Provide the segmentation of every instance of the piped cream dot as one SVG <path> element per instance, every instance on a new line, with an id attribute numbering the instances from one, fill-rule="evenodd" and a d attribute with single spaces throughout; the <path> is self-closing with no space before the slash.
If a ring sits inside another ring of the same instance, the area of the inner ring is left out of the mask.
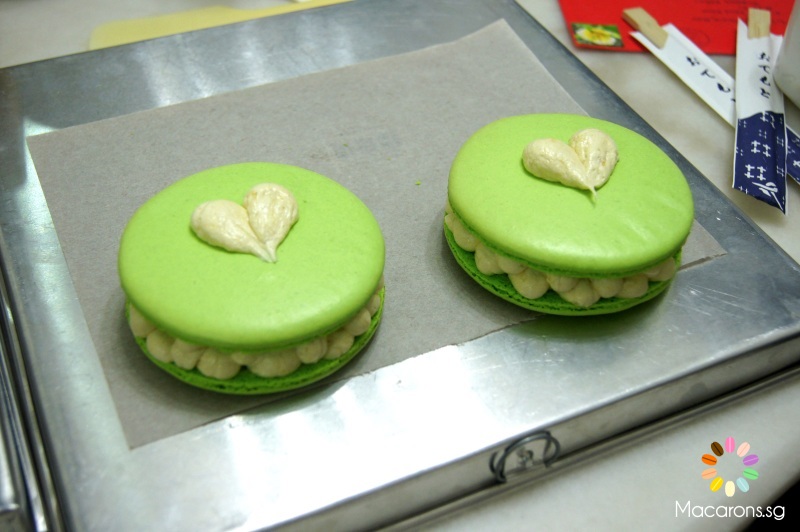
<path id="1" fill-rule="evenodd" d="M 548 283 L 553 290 L 560 293 L 572 290 L 578 284 L 578 278 L 550 274 L 546 274 L 546 278 Z"/>
<path id="2" fill-rule="evenodd" d="M 345 331 L 353 336 L 359 336 L 367 331 L 371 324 L 371 316 L 368 310 L 363 307 L 344 327 Z"/>
<path id="3" fill-rule="evenodd" d="M 644 273 L 651 281 L 665 281 L 670 279 L 675 275 L 677 267 L 676 262 L 673 258 L 669 258 L 653 268 Z"/>
<path id="4" fill-rule="evenodd" d="M 143 338 L 147 337 L 150 333 L 156 329 L 155 325 L 141 314 L 137 308 L 130 304 L 128 308 L 129 320 L 129 325 L 132 332 L 135 336 Z"/>
<path id="5" fill-rule="evenodd" d="M 497 255 L 487 248 L 483 244 L 479 243 L 475 251 L 475 260 L 476 266 L 480 272 L 486 275 L 491 275 L 504 273 L 498 263 L 498 259 Z"/>
<path id="6" fill-rule="evenodd" d="M 570 291 L 558 293 L 560 296 L 567 301 L 579 307 L 585 308 L 589 307 L 598 301 L 600 297 L 598 293 L 594 289 L 591 282 L 587 279 L 580 279 Z"/>
<path id="7" fill-rule="evenodd" d="M 591 282 L 596 292 L 603 298 L 615 297 L 621 289 L 623 285 L 623 278 L 603 278 L 601 279 L 592 279 Z"/>
<path id="8" fill-rule="evenodd" d="M 174 341 L 174 338 L 160 330 L 155 329 L 146 336 L 146 348 L 153 357 L 162 362 L 168 363 L 172 362 L 172 358 L 170 350 Z"/>
<path id="9" fill-rule="evenodd" d="M 173 360 L 176 365 L 184 369 L 190 370 L 195 368 L 201 356 L 206 349 L 205 347 L 189 343 L 176 338 L 171 347 L 170 353 Z"/>
<path id="10" fill-rule="evenodd" d="M 345 331 L 340 329 L 330 334 L 327 338 L 328 348 L 325 357 L 327 359 L 334 359 L 338 358 L 347 352 L 352 346 L 354 342 L 354 337 Z"/>
<path id="11" fill-rule="evenodd" d="M 638 298 L 644 296 L 648 289 L 649 285 L 647 276 L 643 274 L 639 274 L 624 278 L 622 287 L 616 297 L 627 298 Z"/>
<path id="12" fill-rule="evenodd" d="M 503 272 L 510 275 L 513 274 L 517 274 L 523 271 L 526 267 L 519 262 L 513 259 L 504 256 L 498 255 L 498 260 L 497 258 L 498 265 Z"/>
<path id="13" fill-rule="evenodd" d="M 232 359 L 229 355 L 221 353 L 215 349 L 211 348 L 207 348 L 200 357 L 197 363 L 197 368 L 203 375 L 220 380 L 227 380 L 232 378 L 239 373 L 241 366 Z"/>
<path id="14" fill-rule="evenodd" d="M 545 275 L 539 272 L 526 268 L 522 272 L 515 274 L 510 274 L 509 279 L 516 290 L 524 297 L 531 299 L 537 299 L 546 293 L 550 288 Z"/>
<path id="15" fill-rule="evenodd" d="M 297 370 L 301 366 L 301 361 L 293 350 L 285 350 L 277 352 L 265 354 L 260 356 L 248 366 L 249 370 L 255 374 L 262 377 L 279 377 L 288 375 Z"/>

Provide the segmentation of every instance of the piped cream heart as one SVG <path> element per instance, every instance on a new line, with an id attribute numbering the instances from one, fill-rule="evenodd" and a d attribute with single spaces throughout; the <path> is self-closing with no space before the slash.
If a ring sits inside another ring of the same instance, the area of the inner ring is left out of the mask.
<path id="1" fill-rule="evenodd" d="M 612 138 L 598 129 L 587 129 L 575 133 L 569 140 L 568 144 L 560 140 L 549 138 L 535 140 L 526 146 L 522 155 L 524 167 L 534 176 L 547 180 L 561 183 L 567 186 L 591 191 L 596 198 L 596 190 L 607 182 L 619 159 L 617 147 Z"/>
<path id="2" fill-rule="evenodd" d="M 295 198 L 289 190 L 279 185 L 271 183 L 255 185 L 245 196 L 243 206 L 228 200 L 213 200 L 199 205 L 192 213 L 191 226 L 196 235 L 207 243 L 233 252 L 250 253 L 267 262 L 277 262 L 277 248 L 287 235 L 289 231 L 298 218 L 298 206 Z"/>
<path id="3" fill-rule="evenodd" d="M 264 245 L 271 262 L 277 261 L 276 250 L 298 218 L 298 206 L 293 194 L 287 189 L 276 184 L 267 183 L 257 185 L 250 190 L 244 198 L 243 205 L 249 215 L 250 225 L 259 239 Z"/>

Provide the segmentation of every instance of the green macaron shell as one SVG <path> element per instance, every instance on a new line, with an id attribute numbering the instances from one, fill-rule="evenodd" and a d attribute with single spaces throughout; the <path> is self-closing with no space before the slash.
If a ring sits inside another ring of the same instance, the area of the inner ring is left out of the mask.
<path id="1" fill-rule="evenodd" d="M 512 303 L 527 309 L 544 313 L 568 316 L 586 316 L 613 313 L 627 309 L 656 297 L 669 286 L 671 280 L 654 282 L 650 282 L 647 292 L 643 296 L 636 298 L 620 298 L 614 297 L 601 299 L 589 307 L 579 307 L 561 298 L 556 292 L 549 290 L 539 298 L 533 299 L 524 297 L 515 289 L 508 276 L 504 274 L 488 275 L 482 273 L 476 266 L 473 252 L 469 252 L 459 247 L 451 231 L 445 226 L 445 235 L 448 243 L 458 264 L 479 284 L 490 292 Z M 680 253 L 673 259 L 680 265 Z"/>
<path id="2" fill-rule="evenodd" d="M 369 329 L 355 339 L 353 346 L 346 353 L 335 359 L 323 359 L 313 364 L 303 365 L 289 375 L 280 377 L 261 377 L 244 368 L 232 379 L 222 380 L 206 376 L 197 370 L 189 370 L 183 369 L 174 364 L 162 362 L 151 355 L 148 349 L 144 338 L 136 337 L 136 342 L 148 358 L 159 367 L 179 380 L 196 387 L 217 392 L 235 395 L 254 395 L 284 392 L 310 385 L 334 373 L 346 365 L 365 347 L 376 332 L 382 316 L 385 288 L 378 291 L 381 301 L 378 311 L 373 315 Z"/>
<path id="3" fill-rule="evenodd" d="M 545 272 L 575 277 L 620 277 L 641 272 L 677 254 L 687 237 L 693 221 L 693 204 L 690 189 L 681 171 L 663 151 L 641 135 L 616 124 L 580 115 L 537 114 L 508 117 L 489 124 L 470 137 L 458 153 L 451 167 L 448 188 L 448 201 L 464 225 L 492 250 Z M 618 147 L 619 161 L 607 183 L 597 190 L 596 199 L 587 191 L 534 177 L 522 165 L 522 154 L 525 146 L 537 138 L 555 138 L 567 142 L 574 133 L 587 128 L 599 129 L 610 135 Z"/>
<path id="4" fill-rule="evenodd" d="M 365 305 L 380 284 L 384 266 L 385 246 L 379 226 L 371 212 L 353 193 L 329 178 L 298 167 L 272 163 L 244 163 L 209 169 L 180 180 L 159 192 L 138 209 L 129 222 L 121 238 L 118 265 L 122 288 L 127 298 L 140 313 L 168 334 L 195 344 L 212 346 L 222 351 L 258 351 L 288 348 L 332 332 L 348 321 Z M 200 241 L 189 226 L 194 208 L 208 200 L 225 199 L 240 203 L 251 187 L 264 182 L 281 184 L 292 192 L 298 203 L 299 218 L 277 250 L 277 262 L 269 263 L 249 254 L 229 252 Z"/>

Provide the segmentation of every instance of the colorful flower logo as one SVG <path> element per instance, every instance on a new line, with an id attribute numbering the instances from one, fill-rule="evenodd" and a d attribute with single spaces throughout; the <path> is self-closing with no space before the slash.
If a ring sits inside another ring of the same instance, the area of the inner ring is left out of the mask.
<path id="1" fill-rule="evenodd" d="M 709 487 L 712 492 L 716 492 L 723 488 L 726 496 L 733 497 L 738 490 L 744 493 L 750 490 L 750 481 L 757 479 L 759 475 L 758 471 L 752 467 L 758 463 L 759 459 L 758 455 L 750 453 L 751 447 L 749 443 L 743 442 L 737 447 L 733 437 L 727 437 L 724 446 L 715 440 L 709 447 L 713 454 L 703 454 L 701 460 L 705 465 L 710 466 L 702 471 L 701 478 L 711 481 Z M 736 481 L 728 480 L 727 482 L 719 475 L 716 467 L 723 456 L 734 456 L 734 451 L 736 456 L 741 462 L 744 467 Z"/>
<path id="2" fill-rule="evenodd" d="M 572 23 L 573 36 L 578 44 L 602 47 L 620 47 L 623 45 L 621 33 L 616 25 L 606 25 L 579 23 Z"/>

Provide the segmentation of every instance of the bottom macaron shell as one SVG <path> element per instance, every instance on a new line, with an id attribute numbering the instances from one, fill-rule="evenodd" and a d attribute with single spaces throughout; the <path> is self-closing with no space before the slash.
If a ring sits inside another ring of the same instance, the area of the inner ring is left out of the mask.
<path id="1" fill-rule="evenodd" d="M 458 246 L 451 231 L 445 225 L 444 230 L 447 242 L 458 264 L 476 281 L 488 291 L 518 306 L 543 313 L 570 316 L 583 316 L 607 314 L 622 311 L 647 301 L 657 296 L 669 286 L 671 280 L 656 282 L 651 282 L 648 290 L 644 295 L 638 298 L 603 298 L 587 308 L 579 307 L 570 303 L 562 298 L 555 292 L 550 290 L 541 297 L 536 299 L 525 298 L 516 291 L 507 275 L 486 275 L 480 272 L 475 264 L 474 253 L 465 250 Z M 680 263 L 680 251 L 675 259 Z"/>
<path id="2" fill-rule="evenodd" d="M 148 358 L 159 367 L 181 381 L 196 387 L 217 392 L 235 395 L 253 395 L 277 393 L 300 388 L 318 381 L 334 373 L 343 367 L 357 355 L 368 343 L 375 333 L 381 320 L 384 302 L 385 288 L 379 291 L 381 305 L 373 317 L 369 328 L 366 332 L 356 338 L 352 348 L 336 359 L 325 359 L 313 364 L 303 365 L 291 374 L 281 377 L 261 377 L 244 368 L 233 379 L 221 380 L 205 376 L 197 370 L 185 370 L 173 364 L 160 361 L 153 357 L 147 349 L 145 338 L 135 337 L 137 343 Z"/>

